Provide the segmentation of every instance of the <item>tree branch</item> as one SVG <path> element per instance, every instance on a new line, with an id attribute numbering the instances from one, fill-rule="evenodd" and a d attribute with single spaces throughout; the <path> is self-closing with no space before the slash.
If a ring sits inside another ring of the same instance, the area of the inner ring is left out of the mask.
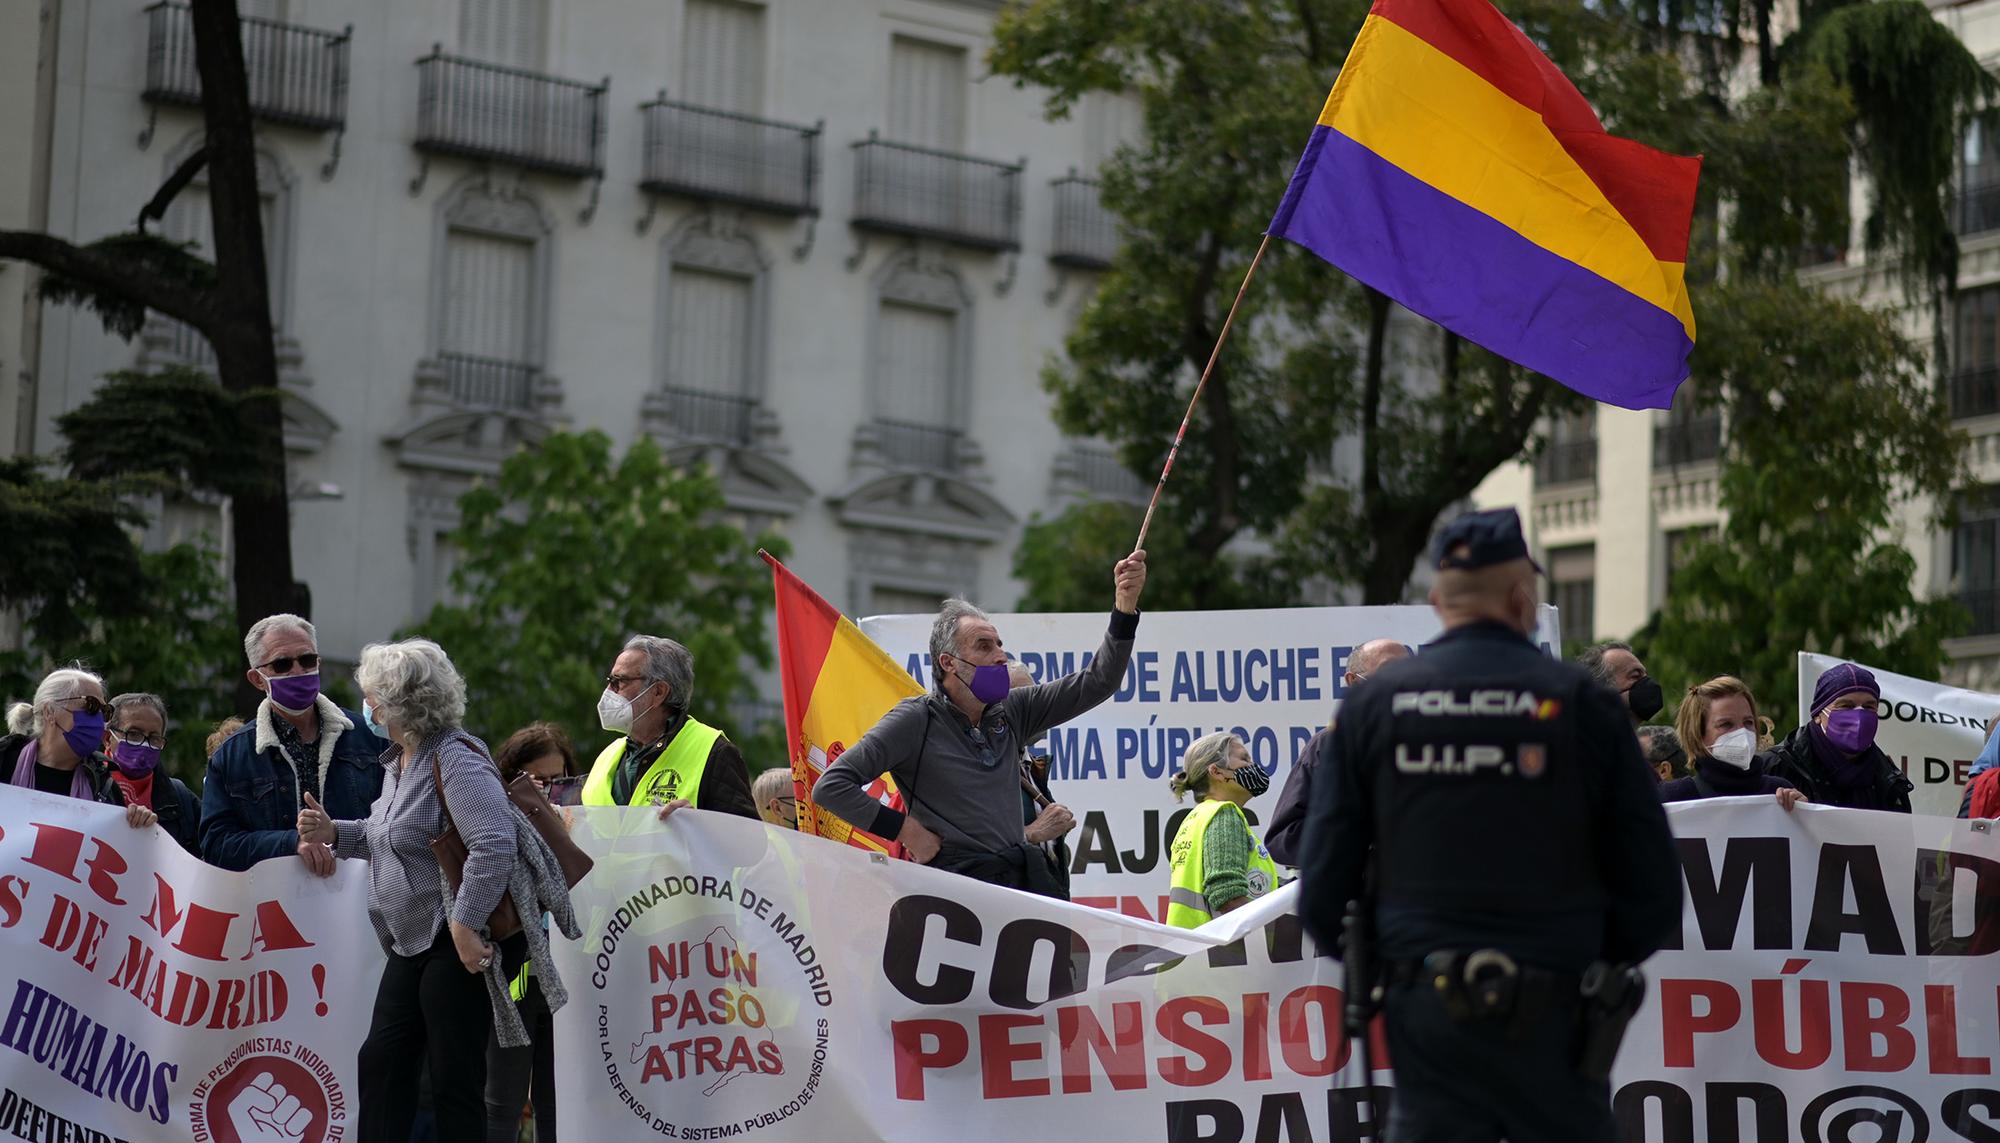
<path id="1" fill-rule="evenodd" d="M 39 232 L 0 230 L 0 259 L 32 263 L 47 272 L 99 292 L 122 295 L 166 315 L 204 330 L 216 320 L 211 292 L 166 277 L 136 259 L 107 254 Z"/>
<path id="2" fill-rule="evenodd" d="M 142 208 L 137 223 L 138 229 L 143 233 L 148 222 L 157 222 L 163 219 L 166 211 L 174 199 L 199 173 L 207 163 L 208 151 L 205 145 L 198 148 L 184 160 L 167 179 L 148 203 Z"/>

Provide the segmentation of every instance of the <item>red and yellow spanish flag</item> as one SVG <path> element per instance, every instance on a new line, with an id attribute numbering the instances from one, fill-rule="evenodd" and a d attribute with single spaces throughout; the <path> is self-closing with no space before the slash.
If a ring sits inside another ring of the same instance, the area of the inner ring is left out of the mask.
<path id="1" fill-rule="evenodd" d="M 1631 408 L 1669 407 L 1675 387 L 1687 377 L 1696 326 L 1683 277 L 1701 159 L 1670 155 L 1607 133 L 1583 96 L 1528 38 L 1486 0 L 1376 0 L 1333 88 L 1268 232 L 1303 245 L 1344 272 L 1473 342 L 1603 402 Z"/>
<path id="2" fill-rule="evenodd" d="M 924 693 L 922 687 L 861 630 L 767 552 L 759 552 L 773 570 L 778 648 L 788 742 L 801 831 L 901 858 L 903 846 L 853 826 L 829 812 L 819 810 L 810 797 L 812 786 L 825 769 L 901 700 Z M 904 810 L 903 797 L 887 774 L 870 786 L 870 793 L 894 810 Z"/>

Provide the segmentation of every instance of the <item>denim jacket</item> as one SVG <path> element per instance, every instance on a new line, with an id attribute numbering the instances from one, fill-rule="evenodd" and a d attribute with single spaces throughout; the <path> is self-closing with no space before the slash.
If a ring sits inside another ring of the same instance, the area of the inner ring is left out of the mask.
<path id="1" fill-rule="evenodd" d="M 262 860 L 296 853 L 298 839 L 295 824 L 301 801 L 299 776 L 277 740 L 272 705 L 267 698 L 259 707 L 254 720 L 227 739 L 210 758 L 203 790 L 201 820 L 201 855 L 210 865 L 243 871 Z M 317 744 L 322 805 L 333 819 L 365 819 L 382 786 L 382 772 L 377 761 L 388 745 L 361 725 L 362 720 L 323 696 L 316 699 L 321 731 Z"/>

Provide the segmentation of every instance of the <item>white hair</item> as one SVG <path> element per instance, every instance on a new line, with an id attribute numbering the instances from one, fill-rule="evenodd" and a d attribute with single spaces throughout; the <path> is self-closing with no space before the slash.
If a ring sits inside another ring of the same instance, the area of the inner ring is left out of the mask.
<path id="1" fill-rule="evenodd" d="M 942 670 L 938 663 L 940 656 L 949 655 L 958 658 L 961 654 L 958 639 L 959 629 L 963 620 L 970 618 L 990 621 L 986 612 L 963 598 L 954 597 L 944 600 L 934 620 L 930 636 L 929 649 L 932 657 L 934 682 L 941 684 Z"/>
<path id="2" fill-rule="evenodd" d="M 101 695 L 104 690 L 103 678 L 77 664 L 50 672 L 38 685 L 31 703 L 16 703 L 7 710 L 7 727 L 10 733 L 40 737 L 46 725 L 46 716 L 58 703 L 82 696 L 93 685 Z"/>
<path id="3" fill-rule="evenodd" d="M 462 678 L 438 644 L 425 638 L 386 644 L 371 644 L 363 648 L 355 674 L 356 682 L 369 697 L 377 721 L 392 725 L 407 739 L 421 743 L 437 732 L 460 727 L 466 710 L 466 689 Z"/>
<path id="4" fill-rule="evenodd" d="M 289 613 L 280 613 L 257 620 L 244 635 L 244 650 L 250 666 L 257 669 L 266 661 L 263 654 L 264 641 L 271 635 L 288 631 L 297 631 L 303 633 L 317 649 L 316 630 L 312 623 L 300 616 Z"/>
<path id="5" fill-rule="evenodd" d="M 643 678 L 649 687 L 654 682 L 665 682 L 668 692 L 663 702 L 664 709 L 677 715 L 689 710 L 695 682 L 694 659 L 691 652 L 682 644 L 670 638 L 636 633 L 624 643 L 623 650 L 639 650 L 644 654 L 646 663 Z"/>

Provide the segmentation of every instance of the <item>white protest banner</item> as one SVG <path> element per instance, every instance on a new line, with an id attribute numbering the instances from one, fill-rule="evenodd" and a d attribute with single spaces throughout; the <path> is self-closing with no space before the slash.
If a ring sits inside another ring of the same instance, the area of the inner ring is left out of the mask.
<path id="1" fill-rule="evenodd" d="M 1208 733 L 1228 728 L 1243 735 L 1254 759 L 1273 775 L 1271 791 L 1245 807 L 1254 824 L 1268 815 L 1305 742 L 1329 722 L 1346 690 L 1342 680 L 1352 648 L 1376 638 L 1393 638 L 1413 648 L 1437 636 L 1441 624 L 1427 605 L 1156 613 L 1143 616 L 1125 682 L 1113 699 L 1053 731 L 1030 752 L 1049 755 L 1053 797 L 1075 813 L 1079 826 L 1071 835 L 1073 900 L 1163 921 L 1168 883 L 1166 852 L 1190 803 L 1175 803 L 1165 780 L 1180 767 L 1188 744 Z M 1108 613 L 1003 614 L 992 617 L 1009 652 L 1022 660 L 1039 683 L 1083 669 L 1104 636 Z M 865 618 L 861 629 L 928 686 L 930 616 L 903 615 Z M 1557 610 L 1543 606 L 1536 640 L 1546 648 L 1561 647 Z"/>
<path id="2" fill-rule="evenodd" d="M 1911 800 L 1915 813 L 1956 817 L 1969 769 L 1985 745 L 1987 721 L 2000 714 L 2000 695 L 1970 691 L 1857 664 L 1871 670 L 1881 688 L 1877 743 L 1915 785 Z M 1798 695 L 1800 723 L 1808 722 L 1815 683 L 1823 672 L 1847 660 L 1802 651 L 1798 657 Z"/>
<path id="3" fill-rule="evenodd" d="M 1341 976 L 1292 914 L 1296 884 L 1193 932 L 1039 898 L 720 815 L 684 812 L 662 830 L 643 812 L 606 809 L 579 814 L 578 837 L 599 863 L 578 893 L 584 940 L 558 943 L 558 964 L 573 1000 L 557 1017 L 558 1103 L 564 1136 L 591 1139 L 949 1139 L 963 1143 L 1057 1137 L 1199 1143 L 1350 1143 L 1379 1138 L 1361 1083 L 1359 1056 L 1340 1032 Z M 1813 807 L 1787 814 L 1766 797 L 1681 804 L 1670 809 L 1689 890 L 1679 947 L 1652 958 L 1649 995 L 1613 1074 L 1613 1103 L 1629 1143 L 1992 1140 L 2000 1129 L 1995 951 L 2000 951 L 2000 843 L 1978 823 Z M 1376 1037 L 1377 1086 L 1389 1084 L 1393 1065 Z"/>
<path id="4" fill-rule="evenodd" d="M 356 1138 L 356 1062 L 384 958 L 365 913 L 365 864 L 344 861 L 331 879 L 313 878 L 296 859 L 270 862 L 246 873 L 223 872 L 198 862 L 158 828 L 131 829 L 122 809 L 8 786 L 0 790 L 0 1086 L 0 1137 L 74 1143 L 169 1139 L 221 1143 L 342 1143 Z"/>

